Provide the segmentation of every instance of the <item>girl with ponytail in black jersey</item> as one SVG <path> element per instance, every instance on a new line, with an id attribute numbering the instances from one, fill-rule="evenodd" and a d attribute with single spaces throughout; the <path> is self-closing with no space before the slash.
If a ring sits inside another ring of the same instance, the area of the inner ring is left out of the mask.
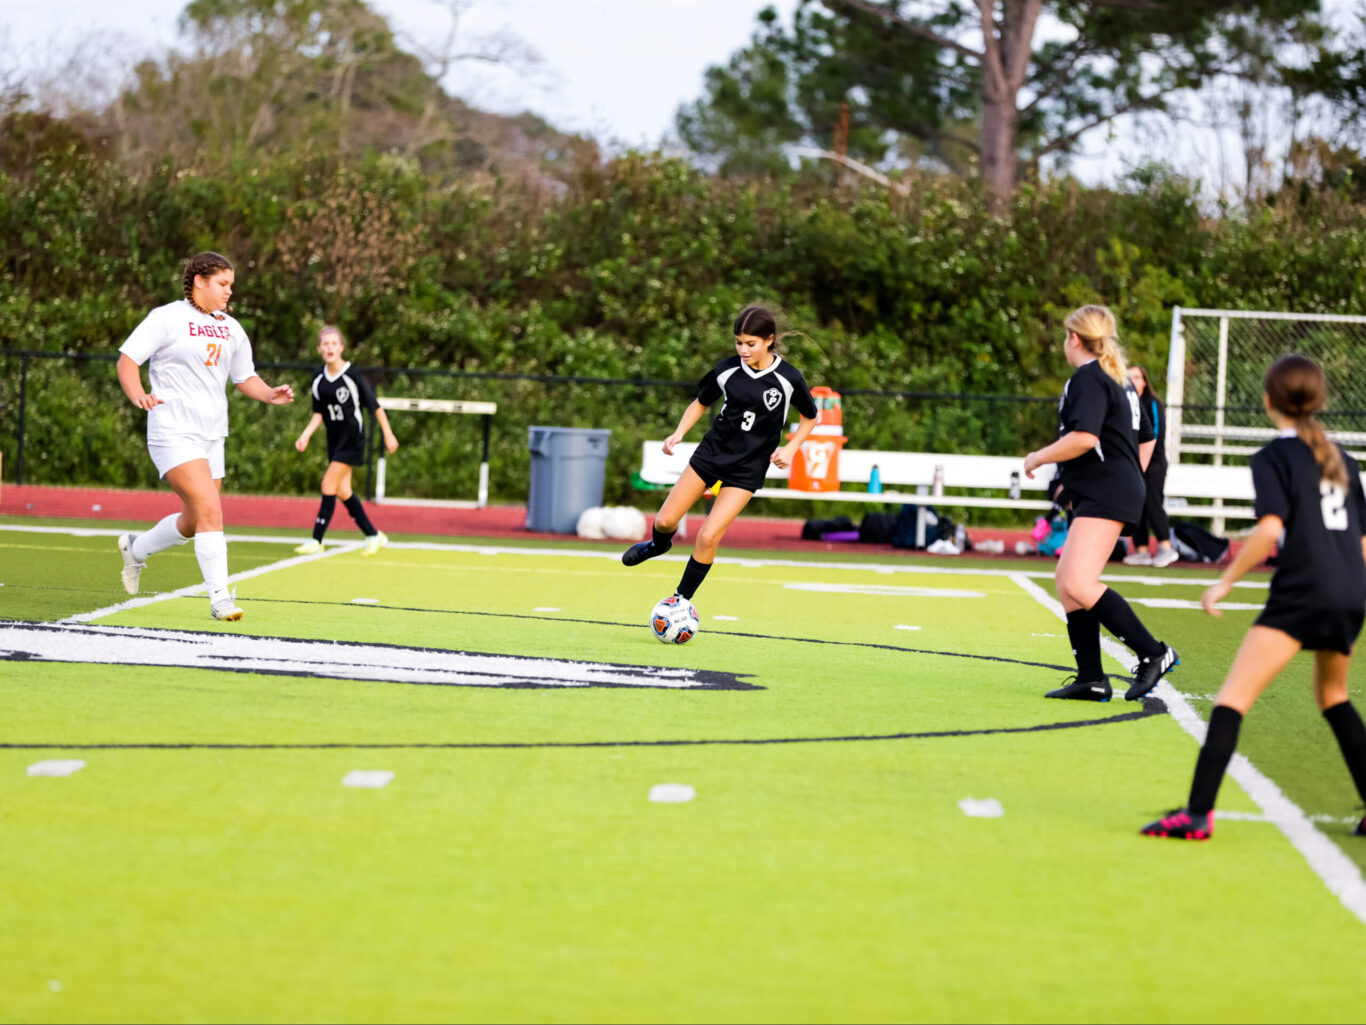
<path id="1" fill-rule="evenodd" d="M 1366 727 L 1349 699 L 1348 674 L 1353 647 L 1362 627 L 1366 591 L 1366 502 L 1357 463 L 1326 436 L 1314 414 L 1324 406 L 1326 388 L 1323 370 L 1309 357 L 1292 355 L 1279 359 L 1265 375 L 1263 404 L 1280 435 L 1251 458 L 1257 525 L 1233 562 L 1201 598 L 1204 609 L 1215 617 L 1234 584 L 1279 546 L 1279 554 L 1266 605 L 1245 637 L 1215 701 L 1186 806 L 1143 828 L 1144 835 L 1199 840 L 1211 838 L 1216 794 L 1236 746 L 1242 720 L 1263 691 L 1302 649 L 1314 652 L 1313 684 L 1316 701 L 1334 734 L 1362 800 L 1366 802 Z M 1365 818 L 1355 827 L 1355 835 L 1366 835 Z"/>
<path id="2" fill-rule="evenodd" d="M 1059 437 L 1051 445 L 1027 455 L 1024 466 L 1027 477 L 1044 464 L 1055 463 L 1071 522 L 1055 575 L 1056 589 L 1064 610 L 1078 673 L 1045 696 L 1052 698 L 1108 702 L 1113 691 L 1102 669 L 1099 632 L 1101 624 L 1138 655 L 1133 682 L 1124 695 L 1128 701 L 1144 698 L 1179 661 L 1174 648 L 1153 638 L 1125 599 L 1099 579 L 1125 524 L 1135 522 L 1143 512 L 1145 490 L 1143 475 L 1155 443 L 1151 424 L 1128 377 L 1113 315 L 1106 307 L 1091 305 L 1075 310 L 1065 321 L 1064 355 L 1075 371 L 1065 386 L 1059 409 Z"/>
<path id="3" fill-rule="evenodd" d="M 622 555 L 622 563 L 631 567 L 668 551 L 682 516 L 716 482 L 721 483 L 716 498 L 695 542 L 693 551 L 676 592 L 689 601 L 708 573 L 724 533 L 761 486 L 770 464 L 786 469 L 816 424 L 817 409 L 801 372 L 776 352 L 778 336 L 773 313 L 757 304 L 741 310 L 734 323 L 735 353 L 719 361 L 700 383 L 697 397 L 685 410 L 675 431 L 663 443 L 663 451 L 669 455 L 714 402 L 722 399 L 724 404 L 655 518 L 651 540 L 634 545 Z M 800 415 L 798 429 L 786 445 L 779 446 L 790 406 Z"/>

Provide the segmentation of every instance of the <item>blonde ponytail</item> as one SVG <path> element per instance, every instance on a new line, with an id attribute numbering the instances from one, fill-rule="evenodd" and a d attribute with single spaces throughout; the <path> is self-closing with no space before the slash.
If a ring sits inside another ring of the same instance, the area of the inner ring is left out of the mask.
<path id="1" fill-rule="evenodd" d="M 1320 366 L 1310 358 L 1296 354 L 1279 358 L 1268 371 L 1264 379 L 1264 390 L 1272 408 L 1293 421 L 1297 435 L 1310 449 L 1320 469 L 1321 479 L 1345 488 L 1348 483 L 1347 471 L 1338 446 L 1329 440 L 1314 414 L 1323 408 L 1326 398 L 1326 379 Z"/>
<path id="2" fill-rule="evenodd" d="M 1098 305 L 1088 305 L 1075 310 L 1065 319 L 1064 326 L 1069 332 L 1077 334 L 1087 352 L 1096 357 L 1105 373 L 1121 385 L 1129 384 L 1125 354 L 1118 341 L 1116 320 L 1112 312 L 1106 307 Z"/>

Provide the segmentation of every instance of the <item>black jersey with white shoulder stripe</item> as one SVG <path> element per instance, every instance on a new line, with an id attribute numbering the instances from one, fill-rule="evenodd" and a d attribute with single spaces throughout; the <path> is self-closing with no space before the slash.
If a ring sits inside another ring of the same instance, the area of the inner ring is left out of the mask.
<path id="1" fill-rule="evenodd" d="M 707 407 L 724 398 L 723 407 L 699 446 L 711 463 L 722 470 L 732 466 L 765 467 L 780 442 L 791 406 L 804 417 L 815 418 L 817 414 L 815 403 L 801 372 L 777 354 L 764 370 L 752 370 L 737 353 L 720 361 L 700 382 L 697 401 Z"/>
<path id="2" fill-rule="evenodd" d="M 314 378 L 310 388 L 314 412 L 322 415 L 326 430 L 329 451 L 359 448 L 364 437 L 364 410 L 375 411 L 379 406 L 374 392 L 364 377 L 354 371 L 348 361 L 335 376 L 329 375 L 325 368 Z"/>
<path id="3" fill-rule="evenodd" d="M 1349 480 L 1346 488 L 1322 480 L 1321 471 L 1311 449 L 1291 430 L 1266 445 L 1252 457 L 1251 466 L 1255 495 L 1254 511 L 1258 518 L 1273 514 L 1283 521 L 1284 531 L 1267 605 L 1292 605 L 1307 609 L 1360 608 L 1366 603 L 1366 567 L 1362 554 L 1362 537 L 1366 529 L 1366 504 L 1357 463 L 1343 451 L 1342 456 Z"/>
<path id="4" fill-rule="evenodd" d="M 1134 387 L 1127 381 L 1122 385 L 1107 374 L 1096 359 L 1077 368 L 1065 386 L 1059 406 L 1059 437 L 1078 431 L 1095 435 L 1099 442 L 1094 448 L 1058 465 L 1059 477 L 1068 491 L 1101 501 L 1118 500 L 1123 503 L 1131 502 L 1136 494 L 1140 506 L 1145 492 L 1138 448 L 1142 443 L 1154 440 L 1152 422 Z"/>

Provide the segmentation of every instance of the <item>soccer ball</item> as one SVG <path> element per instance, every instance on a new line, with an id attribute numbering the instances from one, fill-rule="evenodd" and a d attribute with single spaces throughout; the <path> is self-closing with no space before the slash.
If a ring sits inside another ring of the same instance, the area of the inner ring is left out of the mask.
<path id="1" fill-rule="evenodd" d="M 691 639 L 699 628 L 699 614 L 691 602 L 676 594 L 659 601 L 651 612 L 650 624 L 656 638 L 662 643 L 682 644 Z"/>

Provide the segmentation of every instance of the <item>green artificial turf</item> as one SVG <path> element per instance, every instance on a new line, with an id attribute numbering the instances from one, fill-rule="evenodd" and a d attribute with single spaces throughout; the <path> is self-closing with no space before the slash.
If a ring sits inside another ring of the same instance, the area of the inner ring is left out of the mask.
<path id="1" fill-rule="evenodd" d="M 240 581 L 241 624 L 211 622 L 203 596 L 157 601 L 103 617 L 101 625 L 260 634 L 740 673 L 753 690 L 507 689 L 421 685 L 144 666 L 0 662 L 0 743 L 52 746 L 0 749 L 0 1010 L 6 1020 L 667 1020 L 1357 1020 L 1356 972 L 1366 932 L 1272 824 L 1225 819 L 1209 845 L 1141 839 L 1141 824 L 1183 801 L 1197 746 L 1164 714 L 1106 722 L 1137 707 L 1044 702 L 1070 660 L 1063 624 L 1006 575 L 958 559 L 931 563 L 974 573 L 885 572 L 780 556 L 718 563 L 697 598 L 703 629 L 687 646 L 658 645 L 645 625 L 650 606 L 675 586 L 682 562 L 655 561 L 628 571 L 596 548 L 517 552 L 489 542 L 484 552 L 392 547 L 371 560 L 347 550 Z M 112 539 L 0 531 L 0 618 L 51 620 L 124 602 Z M 1240 748 L 1308 813 L 1345 819 L 1357 801 L 1297 663 L 1252 712 Z M 1183 655 L 1172 684 L 1195 697 L 1213 694 L 1253 612 L 1211 620 L 1192 610 L 1137 608 Z M 193 554 L 149 565 L 144 587 L 165 592 L 198 581 Z M 257 541 L 231 545 L 235 573 L 292 557 L 288 546 Z M 63 756 L 89 763 L 69 778 L 27 777 L 26 765 Z M 1131 597 L 1198 598 L 1200 586 L 1119 584 Z M 394 772 L 384 790 L 343 788 L 341 778 L 355 768 Z M 649 788 L 668 781 L 696 787 L 691 803 L 650 803 Z M 999 800 L 1002 818 L 971 818 L 958 808 L 964 798 Z M 1229 780 L 1219 808 L 1249 814 L 1255 805 Z M 1362 864 L 1346 824 L 1321 827 Z M 1078 728 L 924 737 L 1075 723 Z M 990 563 L 993 568 L 1048 571 L 1048 563 Z M 926 594 L 865 592 L 920 587 Z"/>

